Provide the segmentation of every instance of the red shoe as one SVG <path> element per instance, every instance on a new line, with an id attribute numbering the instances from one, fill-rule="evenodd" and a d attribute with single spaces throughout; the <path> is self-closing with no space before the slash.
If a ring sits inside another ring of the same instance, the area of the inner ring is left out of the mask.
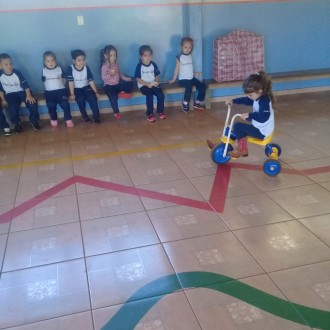
<path id="1" fill-rule="evenodd" d="M 121 118 L 121 114 L 119 113 L 115 113 L 114 116 L 116 120 L 122 119 Z"/>
<path id="2" fill-rule="evenodd" d="M 216 144 L 211 141 L 212 140 L 207 140 L 207 144 L 210 150 L 212 150 L 215 145 Z"/>
<path id="3" fill-rule="evenodd" d="M 156 120 L 153 114 L 152 114 L 148 116 L 147 115 L 147 120 L 150 122 L 155 122 Z"/>
<path id="4" fill-rule="evenodd" d="M 167 116 L 163 113 L 157 113 L 156 115 L 159 119 L 163 119 L 162 120 L 167 118 Z"/>
<path id="5" fill-rule="evenodd" d="M 243 138 L 238 140 L 238 148 L 235 150 L 229 152 L 229 155 L 234 158 L 238 158 L 242 156 L 243 157 L 247 157 L 248 155 L 247 143 L 247 139 L 245 138 Z"/>
<path id="6" fill-rule="evenodd" d="M 127 99 L 132 97 L 132 94 L 131 93 L 121 92 L 118 94 L 118 98 L 123 98 Z"/>

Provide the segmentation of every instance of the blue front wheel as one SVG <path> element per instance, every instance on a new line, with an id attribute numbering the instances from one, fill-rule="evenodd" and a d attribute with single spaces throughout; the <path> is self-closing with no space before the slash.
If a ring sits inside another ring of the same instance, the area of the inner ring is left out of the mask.
<path id="1" fill-rule="evenodd" d="M 276 148 L 277 150 L 278 158 L 281 154 L 281 148 L 278 144 L 272 143 L 265 145 L 265 153 L 268 158 L 273 152 L 273 148 Z"/>
<path id="2" fill-rule="evenodd" d="M 213 161 L 217 164 L 226 164 L 231 158 L 229 154 L 228 156 L 228 152 L 227 153 L 224 157 L 223 153 L 225 148 L 225 144 L 224 143 L 220 143 L 216 145 L 215 145 L 211 151 L 211 157 Z M 228 151 L 232 151 L 233 149 L 232 145 L 228 143 L 228 147 L 227 151 Z"/>
<path id="3" fill-rule="evenodd" d="M 266 175 L 270 176 L 274 176 L 278 175 L 281 171 L 281 165 L 279 161 L 272 159 L 266 160 L 263 166 L 263 170 Z"/>

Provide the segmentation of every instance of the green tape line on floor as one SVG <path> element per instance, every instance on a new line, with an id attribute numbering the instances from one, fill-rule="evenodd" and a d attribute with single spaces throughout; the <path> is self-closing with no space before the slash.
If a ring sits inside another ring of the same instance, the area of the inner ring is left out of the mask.
<path id="1" fill-rule="evenodd" d="M 128 299 L 111 319 L 102 328 L 102 330 L 114 330 L 118 329 L 125 330 L 131 330 L 135 328 L 146 313 L 160 300 L 165 296 L 176 291 L 189 288 L 206 288 L 224 293 L 245 302 L 276 316 L 293 322 L 309 326 L 317 329 L 330 330 L 330 311 L 326 311 L 308 307 L 279 298 L 229 277 L 219 274 L 208 272 L 183 272 L 162 277 L 147 284 L 138 290 Z"/>

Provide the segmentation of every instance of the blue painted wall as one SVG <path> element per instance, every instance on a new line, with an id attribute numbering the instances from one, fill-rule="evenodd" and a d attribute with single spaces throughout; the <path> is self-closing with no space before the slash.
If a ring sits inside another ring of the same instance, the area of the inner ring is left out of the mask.
<path id="1" fill-rule="evenodd" d="M 86 51 L 88 64 L 91 68 L 98 85 L 102 85 L 99 69 L 99 51 L 105 44 L 113 43 L 119 50 L 119 61 L 123 72 L 133 76 L 138 59 L 138 49 L 141 44 L 150 44 L 154 50 L 154 59 L 162 71 L 162 80 L 166 81 L 172 77 L 175 61 L 175 56 L 179 50 L 179 42 L 182 35 L 189 34 L 195 38 L 196 46 L 194 52 L 197 70 L 203 70 L 203 78 L 207 79 L 211 78 L 213 43 L 214 37 L 222 36 L 236 28 L 246 29 L 264 35 L 266 52 L 266 69 L 270 72 L 276 72 L 326 68 L 330 68 L 330 44 L 329 40 L 330 30 L 330 0 L 308 0 L 304 1 L 270 2 L 182 6 L 159 6 L 82 10 L 68 10 L 29 12 L 0 12 L 0 52 L 7 52 L 12 55 L 16 67 L 24 73 L 34 91 L 39 92 L 44 91 L 40 77 L 42 66 L 42 53 L 49 49 L 56 52 L 59 63 L 65 67 L 71 63 L 70 49 L 80 48 Z M 83 15 L 85 24 L 81 26 L 77 26 L 77 15 Z"/>
<path id="2" fill-rule="evenodd" d="M 228 5 L 213 5 L 203 6 L 203 65 L 205 74 L 210 77 L 212 66 L 213 41 L 215 37 L 222 36 L 228 33 L 233 29 L 238 28 L 249 30 L 264 36 L 265 52 L 265 62 L 266 70 L 270 73 L 313 69 L 330 68 L 330 0 L 312 0 L 310 1 L 257 3 Z"/>
<path id="3" fill-rule="evenodd" d="M 42 55 L 45 50 L 53 50 L 56 54 L 59 63 L 65 67 L 72 63 L 70 55 L 71 50 L 77 48 L 83 49 L 87 55 L 87 63 L 90 67 L 95 78 L 97 85 L 102 86 L 102 82 L 100 78 L 100 51 L 106 44 L 114 44 L 118 51 L 118 58 L 122 71 L 128 75 L 134 75 L 136 65 L 139 60 L 138 48 L 143 44 L 150 44 L 153 50 L 155 62 L 160 66 L 163 76 L 168 77 L 172 75 L 175 64 L 175 57 L 179 49 L 179 44 L 183 27 L 181 5 L 172 7 L 124 8 L 86 10 L 49 11 L 31 12 L 0 13 L 0 52 L 6 52 L 12 55 L 14 66 L 22 71 L 34 91 L 39 92 L 43 91 L 43 85 L 41 81 L 42 61 Z M 84 26 L 77 26 L 77 15 L 84 15 Z"/>

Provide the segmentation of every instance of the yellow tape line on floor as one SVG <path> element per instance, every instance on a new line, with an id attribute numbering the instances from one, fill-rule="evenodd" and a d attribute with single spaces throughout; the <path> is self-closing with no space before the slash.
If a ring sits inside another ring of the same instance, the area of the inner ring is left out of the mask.
<path id="1" fill-rule="evenodd" d="M 45 165 L 57 163 L 63 163 L 68 162 L 85 160 L 99 158 L 112 157 L 131 154 L 149 152 L 154 151 L 165 150 L 169 150 L 195 146 L 206 145 L 205 141 L 197 141 L 195 142 L 187 143 L 170 145 L 164 146 L 160 146 L 144 148 L 133 149 L 121 151 L 117 151 L 101 153 L 97 154 L 86 155 L 67 157 L 51 159 L 47 159 L 28 162 L 8 164 L 4 165 L 0 165 L 0 170 L 6 170 L 29 167 Z"/>

